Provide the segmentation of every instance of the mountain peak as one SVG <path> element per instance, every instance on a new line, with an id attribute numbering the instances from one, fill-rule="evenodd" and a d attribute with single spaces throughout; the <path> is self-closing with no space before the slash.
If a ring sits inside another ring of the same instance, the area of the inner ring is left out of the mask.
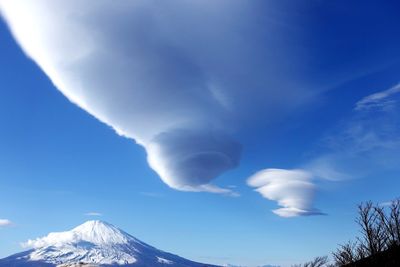
<path id="1" fill-rule="evenodd" d="M 115 227 L 115 226 L 105 221 L 101 220 L 89 220 L 85 222 L 78 226 L 77 227 L 85 225 L 90 225 L 94 226 L 98 225 L 102 225 L 110 227 Z"/>
<path id="2" fill-rule="evenodd" d="M 99 245 L 112 244 L 124 244 L 128 242 L 132 237 L 118 228 L 113 225 L 103 221 L 99 220 L 92 220 L 84 223 L 73 229 L 72 231 L 76 237 L 84 241 Z"/>
<path id="3" fill-rule="evenodd" d="M 118 266 L 123 265 L 141 267 L 148 266 L 161 267 L 167 265 L 171 267 L 188 267 L 213 266 L 194 262 L 166 252 L 157 249 L 137 239 L 109 223 L 98 220 L 91 220 L 80 225 L 69 231 L 51 233 L 44 237 L 28 241 L 25 246 L 33 248 L 27 251 L 13 255 L 7 258 L 0 260 L 0 267 L 17 266 L 29 267 L 34 266 L 50 266 L 54 267 L 63 265 L 73 266 L 78 263 L 113 266 Z"/>
<path id="4" fill-rule="evenodd" d="M 102 246 L 109 245 L 121 244 L 125 244 L 135 239 L 133 237 L 114 226 L 106 222 L 98 220 L 92 220 L 84 223 L 80 225 L 69 231 L 61 232 L 57 232 L 51 233 L 44 237 L 35 239 L 36 240 L 30 240 L 24 244 L 27 247 L 40 248 L 52 246 L 58 247 L 63 246 L 70 244 L 76 244 L 84 242 L 88 242 L 93 244 Z"/>
<path id="5" fill-rule="evenodd" d="M 74 228 L 74 230 L 77 229 L 91 229 L 98 230 L 106 228 L 113 229 L 118 229 L 118 228 L 111 224 L 107 222 L 100 220 L 89 220 Z"/>
<path id="6" fill-rule="evenodd" d="M 85 225 L 89 225 L 94 226 L 98 225 L 113 226 L 113 225 L 107 222 L 100 220 L 89 220 L 85 222 L 78 226 L 77 227 Z"/>
<path id="7" fill-rule="evenodd" d="M 104 230 L 111 231 L 117 229 L 115 226 L 104 221 L 98 220 L 89 220 L 79 225 L 73 229 L 71 230 L 73 231 L 82 233 L 90 231 L 97 232 L 106 231 Z"/>

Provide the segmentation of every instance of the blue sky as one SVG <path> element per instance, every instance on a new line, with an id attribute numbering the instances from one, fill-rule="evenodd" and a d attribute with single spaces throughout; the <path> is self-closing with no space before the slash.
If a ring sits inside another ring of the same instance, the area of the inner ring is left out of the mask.
<path id="1" fill-rule="evenodd" d="M 288 265 L 329 253 L 356 234 L 355 205 L 361 201 L 385 202 L 399 196 L 400 109 L 399 102 L 400 32 L 397 1 L 326 1 L 252 3 L 220 1 L 216 4 L 205 2 L 190 6 L 181 1 L 172 1 L 161 8 L 153 2 L 130 6 L 129 2 L 107 9 L 107 0 L 97 5 L 89 1 L 77 11 L 73 4 L 42 1 L 37 5 L 27 4 L 28 16 L 23 7 L 0 1 L 5 20 L 0 26 L 0 218 L 12 222 L 0 224 L 0 258 L 21 251 L 20 242 L 56 231 L 66 230 L 92 218 L 105 220 L 158 248 L 195 260 L 220 264 L 231 263 L 252 266 L 267 264 Z M 54 8 L 61 8 L 65 13 L 54 15 Z M 91 212 L 101 213 L 102 217 L 85 215 Z M 17 42 L 6 24 L 12 28 Z"/>

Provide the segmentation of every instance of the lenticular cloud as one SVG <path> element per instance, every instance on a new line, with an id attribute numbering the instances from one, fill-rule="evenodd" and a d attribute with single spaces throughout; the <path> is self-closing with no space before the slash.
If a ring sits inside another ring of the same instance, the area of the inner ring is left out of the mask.
<path id="1" fill-rule="evenodd" d="M 273 210 L 274 213 L 282 217 L 289 217 L 313 215 L 323 214 L 320 211 L 312 207 L 312 201 L 315 190 L 315 186 L 312 182 L 313 175 L 307 171 L 299 169 L 292 170 L 278 169 L 266 169 L 258 172 L 249 178 L 247 182 L 251 186 L 264 197 L 271 200 L 277 201 L 282 208 Z"/>
<path id="2" fill-rule="evenodd" d="M 186 191 L 206 191 L 220 193 L 229 193 L 229 189 L 223 189 L 211 184 L 214 178 L 238 165 L 242 146 L 231 136 L 243 123 L 264 123 L 273 114 L 294 108 L 306 102 L 314 94 L 300 86 L 292 86 L 301 75 L 293 74 L 296 60 L 293 56 L 289 59 L 282 50 L 288 48 L 291 34 L 282 34 L 286 28 L 284 23 L 266 23 L 259 28 L 260 20 L 271 15 L 257 12 L 257 4 L 245 1 L 159 1 L 65 0 L 0 0 L 1 13 L 24 52 L 38 64 L 62 93 L 71 101 L 114 129 L 119 134 L 134 140 L 146 149 L 149 164 L 170 187 Z"/>

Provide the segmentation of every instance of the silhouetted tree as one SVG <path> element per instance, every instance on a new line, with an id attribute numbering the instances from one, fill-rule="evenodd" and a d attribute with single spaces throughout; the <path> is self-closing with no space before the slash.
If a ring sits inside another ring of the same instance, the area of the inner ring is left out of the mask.
<path id="1" fill-rule="evenodd" d="M 391 230 L 392 228 L 394 238 L 394 242 L 396 245 L 400 245 L 400 199 L 396 199 L 395 201 L 392 201 L 391 205 L 390 220 Z"/>
<path id="2" fill-rule="evenodd" d="M 349 242 L 344 245 L 340 245 L 336 252 L 333 253 L 333 257 L 336 265 L 341 266 L 352 263 L 384 251 L 392 247 L 400 246 L 400 200 L 398 199 L 391 202 L 390 206 L 386 207 L 381 205 L 374 205 L 371 201 L 358 205 L 358 216 L 356 220 L 361 229 L 360 228 L 361 237 L 357 237 L 357 242 Z"/>
<path id="3" fill-rule="evenodd" d="M 359 260 L 363 259 L 367 257 L 368 257 L 368 253 L 364 247 L 365 246 L 362 246 L 358 244 L 355 247 L 355 252 L 354 252 L 356 256 L 356 259 Z"/>
<path id="4" fill-rule="evenodd" d="M 387 248 L 395 246 L 400 245 L 400 199 L 395 199 L 397 200 L 392 201 L 389 208 L 389 212 L 385 212 L 385 207 L 381 206 L 376 206 L 375 209 L 379 216 L 380 223 L 383 227 L 385 234 L 386 240 L 386 244 Z"/>
<path id="5" fill-rule="evenodd" d="M 380 219 L 379 213 L 377 211 L 378 207 L 373 205 L 372 201 L 367 201 L 369 202 L 358 204 L 358 217 L 356 221 L 361 228 L 361 238 L 358 238 L 360 245 L 364 247 L 368 255 L 374 255 L 386 249 L 387 240 L 385 228 Z"/>
<path id="6" fill-rule="evenodd" d="M 317 257 L 312 261 L 302 264 L 292 265 L 292 267 L 324 267 L 343 266 L 354 263 L 363 259 L 379 254 L 381 254 L 372 258 L 382 257 L 382 252 L 392 253 L 400 247 L 400 199 L 397 199 L 391 202 L 390 206 L 375 205 L 370 201 L 358 205 L 358 214 L 356 221 L 360 228 L 361 237 L 357 237 L 357 242 L 349 242 L 339 247 L 333 254 L 333 259 L 336 265 L 329 264 L 328 257 Z M 389 254 L 392 259 L 394 254 Z"/>
<path id="7" fill-rule="evenodd" d="M 349 241 L 349 242 L 345 244 L 340 246 L 337 250 L 337 251 L 332 253 L 335 263 L 340 266 L 343 265 L 355 262 L 357 259 L 358 261 L 357 245 L 356 243 Z"/>

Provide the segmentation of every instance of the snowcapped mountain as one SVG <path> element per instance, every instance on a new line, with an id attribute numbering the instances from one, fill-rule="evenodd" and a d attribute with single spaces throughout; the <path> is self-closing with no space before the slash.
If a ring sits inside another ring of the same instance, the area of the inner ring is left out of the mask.
<path id="1" fill-rule="evenodd" d="M 150 267 L 166 266 L 175 267 L 195 267 L 206 266 L 211 267 L 215 265 L 197 263 L 157 249 L 139 240 L 110 224 L 100 221 L 89 221 L 69 231 L 52 233 L 47 236 L 26 242 L 26 245 L 33 248 L 27 251 L 10 256 L 0 260 L 0 267 L 61 267 L 84 266 L 88 267 L 95 266 L 117 266 Z"/>

